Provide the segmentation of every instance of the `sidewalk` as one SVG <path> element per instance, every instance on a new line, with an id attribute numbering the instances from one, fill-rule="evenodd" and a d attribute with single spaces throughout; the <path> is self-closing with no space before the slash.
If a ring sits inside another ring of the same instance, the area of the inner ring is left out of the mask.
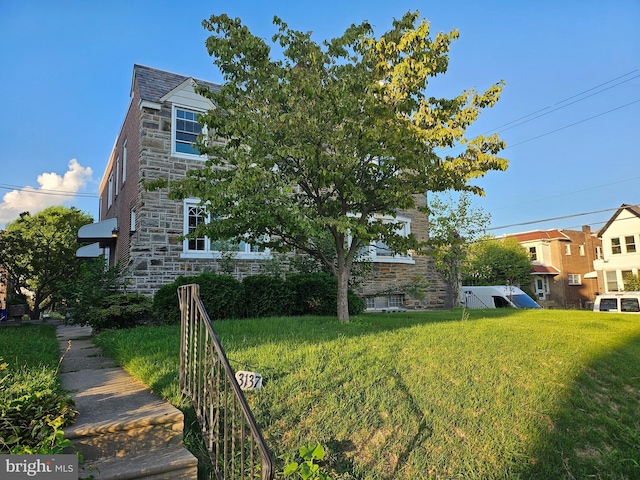
<path id="1" fill-rule="evenodd" d="M 74 424 L 64 429 L 66 438 L 72 441 L 76 450 L 84 457 L 84 471 L 79 475 L 99 479 L 195 479 L 197 475 L 197 459 L 182 446 L 183 414 L 177 409 L 149 392 L 146 386 L 118 367 L 95 346 L 91 339 L 92 331 L 90 327 L 58 325 L 57 336 L 61 351 L 64 355 L 60 368 L 62 386 L 71 392 L 79 413 Z"/>

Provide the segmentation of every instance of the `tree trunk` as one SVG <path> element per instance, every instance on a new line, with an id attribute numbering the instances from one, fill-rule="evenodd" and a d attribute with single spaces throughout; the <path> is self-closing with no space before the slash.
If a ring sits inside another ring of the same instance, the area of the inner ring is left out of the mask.
<path id="1" fill-rule="evenodd" d="M 340 322 L 349 323 L 348 286 L 349 272 L 345 267 L 338 269 L 337 274 L 338 289 L 337 294 L 337 315 Z"/>

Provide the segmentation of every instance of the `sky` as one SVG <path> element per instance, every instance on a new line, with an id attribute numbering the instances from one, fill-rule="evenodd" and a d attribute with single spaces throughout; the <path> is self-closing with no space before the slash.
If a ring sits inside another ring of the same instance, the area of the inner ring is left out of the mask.
<path id="1" fill-rule="evenodd" d="M 202 20 L 221 13 L 240 18 L 253 34 L 270 40 L 276 29 L 272 22 L 275 14 L 296 30 L 311 31 L 316 42 L 340 36 L 351 24 L 369 20 L 378 36 L 391 28 L 391 22 L 411 9 L 430 21 L 432 34 L 458 29 L 461 37 L 451 47 L 448 72 L 430 81 L 427 95 L 452 97 L 471 87 L 483 91 L 502 79 L 506 82 L 500 101 L 469 129 L 469 136 L 498 132 L 508 145 L 501 155 L 510 161 L 506 172 L 491 172 L 474 183 L 484 188 L 486 196 L 474 198 L 474 205 L 492 217 L 489 232 L 495 235 L 549 228 L 579 229 L 588 224 L 594 231 L 603 226 L 621 204 L 640 204 L 640 156 L 636 141 L 640 135 L 640 0 L 517 0 L 393 0 L 326 0 L 322 2 L 243 0 L 55 0 L 0 0 L 0 125 L 0 228 L 26 210 L 34 213 L 52 205 L 74 206 L 98 218 L 98 188 L 128 107 L 133 67 L 136 63 L 219 83 L 224 81 L 203 45 L 209 33 L 201 25 Z"/>

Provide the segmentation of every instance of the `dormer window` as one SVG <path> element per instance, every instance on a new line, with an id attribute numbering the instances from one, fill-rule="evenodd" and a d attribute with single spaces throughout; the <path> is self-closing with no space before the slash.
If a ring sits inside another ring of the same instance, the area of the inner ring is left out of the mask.
<path id="1" fill-rule="evenodd" d="M 188 110 L 180 107 L 174 107 L 174 125 L 172 138 L 173 144 L 173 153 L 197 156 L 201 155 L 194 145 L 198 137 L 202 132 L 202 126 L 198 123 L 197 118 L 198 112 L 192 110 Z"/>

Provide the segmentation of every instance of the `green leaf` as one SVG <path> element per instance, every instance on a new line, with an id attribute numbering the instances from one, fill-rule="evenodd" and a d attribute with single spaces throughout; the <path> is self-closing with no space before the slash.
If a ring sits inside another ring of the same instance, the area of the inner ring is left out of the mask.
<path id="1" fill-rule="evenodd" d="M 282 472 L 284 476 L 289 476 L 293 474 L 297 471 L 299 466 L 297 462 L 292 462 L 287 465 Z"/>

